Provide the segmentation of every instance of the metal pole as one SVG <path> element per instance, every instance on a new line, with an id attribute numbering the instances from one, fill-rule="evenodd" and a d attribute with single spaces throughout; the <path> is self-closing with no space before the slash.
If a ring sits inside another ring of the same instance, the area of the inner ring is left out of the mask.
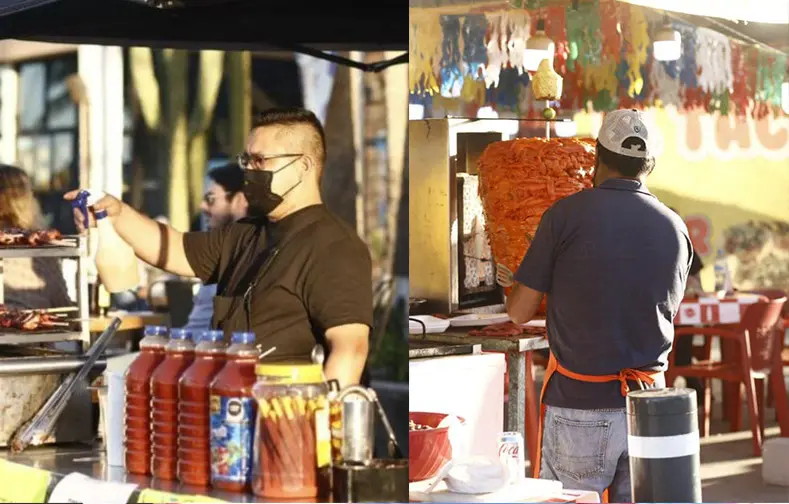
<path id="1" fill-rule="evenodd" d="M 634 391 L 628 394 L 627 401 L 629 462 L 631 477 L 632 502 L 702 502 L 700 474 L 700 453 L 697 411 L 697 398 L 695 390 L 689 389 L 667 388 Z"/>
<path id="2" fill-rule="evenodd" d="M 83 355 L 79 356 L 71 356 L 45 357 L 37 358 L 33 357 L 7 358 L 0 359 L 0 376 L 19 375 L 62 374 L 66 374 L 76 372 L 87 360 L 86 356 Z M 106 359 L 100 359 L 93 368 L 95 370 L 103 370 L 106 366 Z"/>

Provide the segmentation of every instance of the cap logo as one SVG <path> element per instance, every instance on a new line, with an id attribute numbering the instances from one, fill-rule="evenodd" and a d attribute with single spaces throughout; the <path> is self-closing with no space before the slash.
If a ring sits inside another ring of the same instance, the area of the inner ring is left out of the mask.
<path id="1" fill-rule="evenodd" d="M 634 126 L 634 131 L 637 133 L 641 132 L 640 131 L 640 127 L 638 126 Z"/>

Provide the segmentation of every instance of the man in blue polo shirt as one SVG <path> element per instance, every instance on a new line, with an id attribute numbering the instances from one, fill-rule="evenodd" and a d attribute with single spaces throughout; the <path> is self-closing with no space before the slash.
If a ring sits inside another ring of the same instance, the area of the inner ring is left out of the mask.
<path id="1" fill-rule="evenodd" d="M 625 406 L 626 390 L 643 386 L 666 387 L 663 376 L 674 335 L 673 321 L 682 300 L 692 256 L 692 246 L 683 220 L 651 194 L 644 183 L 656 164 L 649 148 L 647 129 L 640 113 L 634 110 L 617 110 L 606 115 L 598 137 L 594 188 L 560 200 L 545 213 L 514 279 L 514 288 L 506 303 L 511 320 L 522 324 L 533 317 L 543 297 L 548 295 L 547 324 L 551 355 L 543 390 L 542 443 L 538 477 L 562 481 L 565 487 L 602 492 L 609 488 L 609 502 L 629 502 L 631 498 Z"/>

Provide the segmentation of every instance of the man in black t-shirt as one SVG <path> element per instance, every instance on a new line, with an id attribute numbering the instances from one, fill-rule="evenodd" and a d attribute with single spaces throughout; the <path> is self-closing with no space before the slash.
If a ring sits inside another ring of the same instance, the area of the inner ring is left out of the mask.
<path id="1" fill-rule="evenodd" d="M 294 362 L 309 361 L 312 348 L 319 343 L 326 351 L 325 373 L 328 379 L 337 379 L 342 386 L 359 383 L 365 367 L 372 316 L 372 269 L 369 251 L 354 229 L 329 212 L 321 202 L 320 182 L 326 159 L 326 148 L 323 128 L 313 113 L 302 109 L 272 109 L 262 113 L 249 135 L 245 152 L 238 157 L 244 172 L 244 192 L 248 205 L 248 218 L 209 232 L 182 233 L 170 227 L 156 223 L 110 195 L 99 201 L 92 210 L 106 210 L 120 236 L 133 247 L 138 257 L 152 265 L 181 276 L 198 276 L 204 283 L 217 283 L 212 325 L 227 332 L 253 331 L 264 349 L 277 347 L 268 359 Z M 82 215 L 75 211 L 75 222 L 82 229 Z M 78 191 L 72 191 L 65 199 L 73 199 Z"/>
<path id="2" fill-rule="evenodd" d="M 627 389 L 640 387 L 635 377 L 647 386 L 665 387 L 664 372 L 673 339 L 673 321 L 682 299 L 692 255 L 687 229 L 681 219 L 648 191 L 645 182 L 655 163 L 648 149 L 647 130 L 639 111 L 619 110 L 606 115 L 598 137 L 594 187 L 558 201 L 546 211 L 514 279 L 514 288 L 506 302 L 510 318 L 518 324 L 533 318 L 543 298 L 547 296 L 547 333 L 551 352 L 543 390 L 544 417 L 541 421 L 541 464 L 537 464 L 535 477 L 561 481 L 566 487 L 600 492 L 610 488 L 609 502 L 631 502 L 625 400 Z"/>

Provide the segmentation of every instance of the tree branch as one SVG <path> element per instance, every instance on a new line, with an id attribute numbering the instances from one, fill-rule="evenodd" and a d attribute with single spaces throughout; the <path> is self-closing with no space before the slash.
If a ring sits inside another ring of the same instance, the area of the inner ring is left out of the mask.
<path id="1" fill-rule="evenodd" d="M 200 51 L 200 76 L 198 82 L 197 96 L 193 107 L 189 123 L 189 136 L 192 137 L 208 130 L 215 110 L 218 94 L 224 73 L 224 51 Z"/>
<path id="2" fill-rule="evenodd" d="M 134 92 L 137 96 L 144 121 L 149 130 L 158 131 L 161 126 L 161 110 L 159 84 L 155 73 L 152 50 L 146 47 L 132 47 L 130 51 L 130 66 Z"/>

